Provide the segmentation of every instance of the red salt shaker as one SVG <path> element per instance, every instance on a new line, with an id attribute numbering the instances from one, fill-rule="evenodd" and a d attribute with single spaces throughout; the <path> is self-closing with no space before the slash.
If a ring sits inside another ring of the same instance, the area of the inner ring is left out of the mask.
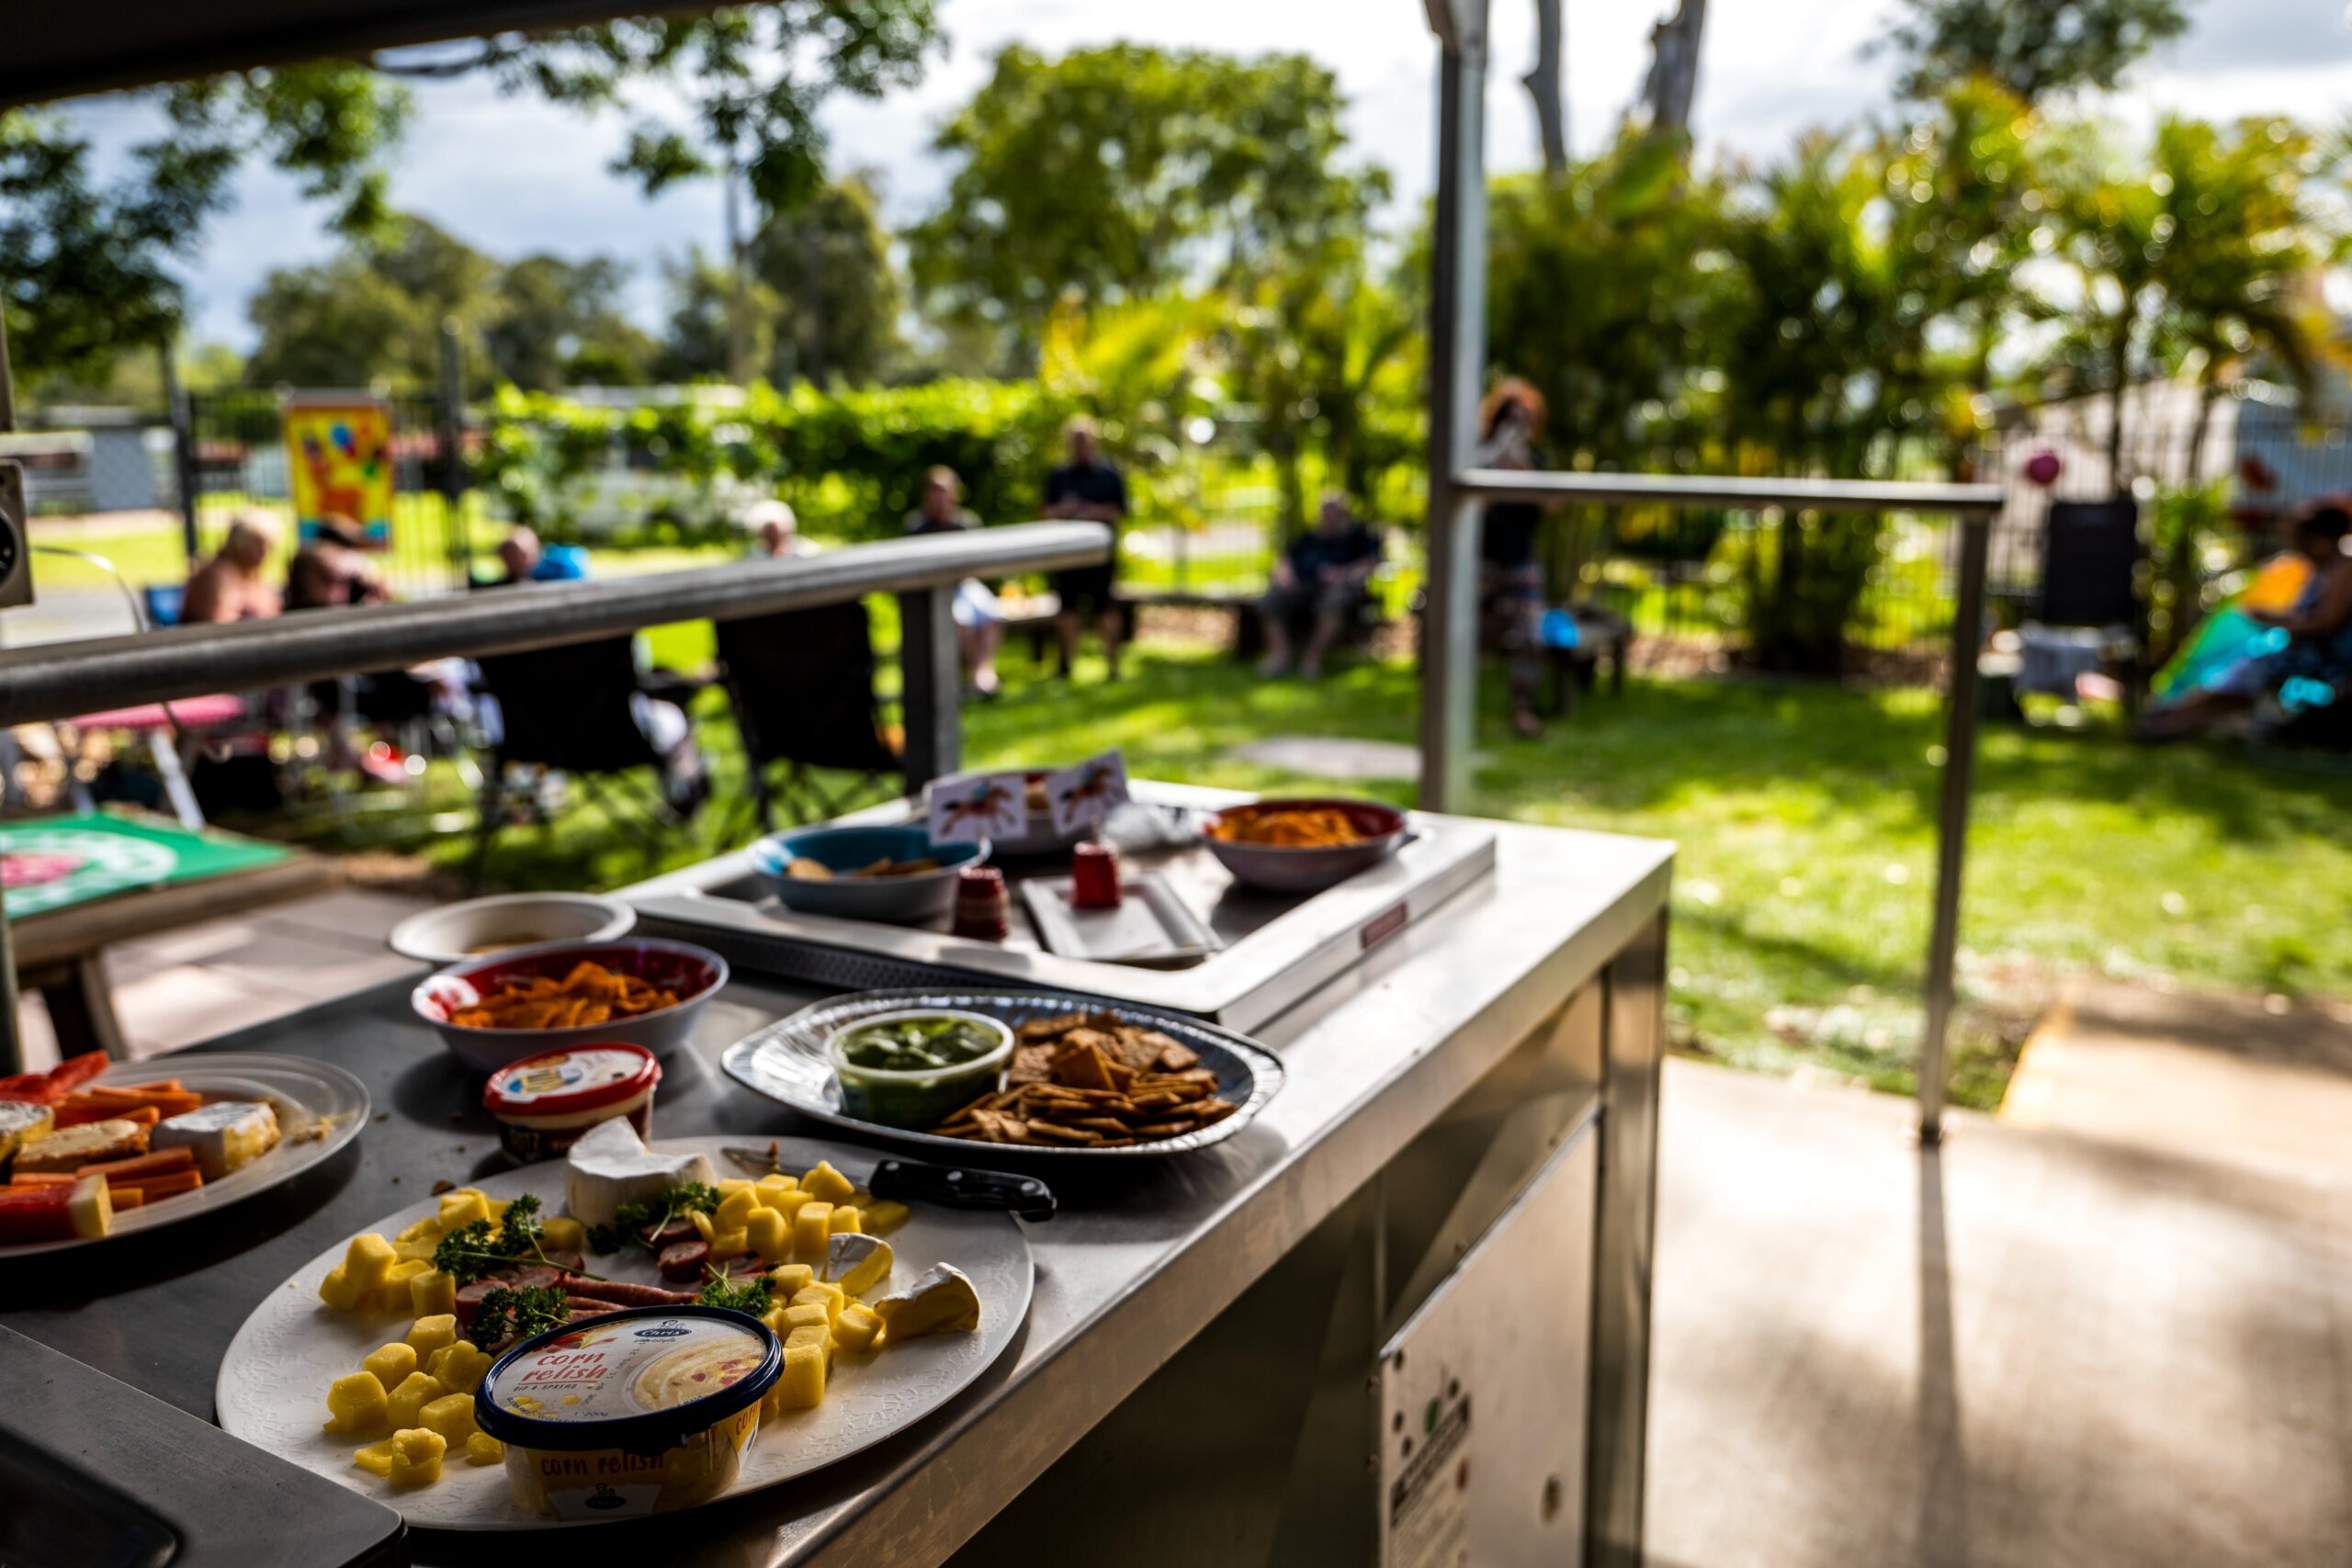
<path id="1" fill-rule="evenodd" d="M 1078 843 L 1073 849 L 1071 903 L 1075 908 L 1116 908 L 1123 900 L 1116 853 L 1109 844 L 1091 840 Z"/>
<path id="2" fill-rule="evenodd" d="M 954 907 L 953 934 L 981 941 L 1002 942 L 1009 934 L 1010 904 L 1007 886 L 1001 868 L 990 865 L 966 866 L 958 872 Z"/>

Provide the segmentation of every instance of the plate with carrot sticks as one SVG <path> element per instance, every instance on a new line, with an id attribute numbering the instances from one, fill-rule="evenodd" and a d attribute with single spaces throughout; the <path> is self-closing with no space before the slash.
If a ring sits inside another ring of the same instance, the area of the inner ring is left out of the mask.
<path id="1" fill-rule="evenodd" d="M 90 1244 L 116 1235 L 149 1231 L 227 1206 L 323 1162 L 356 1135 L 370 1113 L 370 1097 L 359 1080 L 339 1068 L 306 1058 L 262 1054 L 197 1053 L 136 1062 L 113 1062 L 94 1052 L 48 1071 L 0 1078 L 0 1259 Z"/>

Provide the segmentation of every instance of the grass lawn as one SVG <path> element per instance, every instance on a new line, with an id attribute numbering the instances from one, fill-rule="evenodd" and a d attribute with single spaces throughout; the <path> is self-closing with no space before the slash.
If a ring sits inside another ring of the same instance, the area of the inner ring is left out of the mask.
<path id="1" fill-rule="evenodd" d="M 1680 1046 L 1760 1071 L 1821 1070 L 1897 1091 L 1911 1089 L 1931 876 L 1938 707 L 1933 694 L 1740 682 L 1635 681 L 1621 698 L 1596 696 L 1539 742 L 1509 738 L 1491 705 L 1484 725 L 1477 809 L 1519 819 L 1678 840 L 1669 1007 Z M 1965 1104 L 1996 1104 L 2017 1043 L 2054 976 L 2070 968 L 2277 992 L 2352 993 L 2352 778 L 2257 767 L 2227 748 L 2143 749 L 2110 734 L 1998 728 L 1984 735 L 1970 863 L 1962 975 L 1970 1003 L 1955 1040 L 1954 1094 Z M 1317 783 L 1230 759 L 1229 748 L 1272 733 L 1412 740 L 1416 687 L 1406 667 L 1356 664 L 1317 683 L 1263 682 L 1209 650 L 1146 646 L 1123 683 L 1052 684 L 1015 656 L 1004 700 L 967 710 L 967 756 L 976 766 L 1058 762 L 1116 743 L 1139 775 L 1260 789 Z M 648 846 L 594 809 L 575 809 L 550 831 L 509 830 L 491 859 L 491 880 L 516 886 L 614 886 L 712 851 L 710 818 L 695 842 Z M 723 799 L 740 795 L 741 761 L 721 701 L 708 694 L 701 712 Z M 463 835 L 417 844 L 436 863 L 463 863 Z M 1402 780 L 1348 787 L 1408 803 Z"/>

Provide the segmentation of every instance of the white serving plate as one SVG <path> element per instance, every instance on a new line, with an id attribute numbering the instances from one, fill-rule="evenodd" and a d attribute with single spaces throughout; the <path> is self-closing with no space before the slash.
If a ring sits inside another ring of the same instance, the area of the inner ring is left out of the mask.
<path id="1" fill-rule="evenodd" d="M 101 1246 L 116 1238 L 150 1232 L 226 1207 L 282 1182 L 328 1159 L 356 1135 L 368 1121 L 372 1102 L 363 1083 L 341 1068 L 303 1057 L 266 1054 L 196 1053 L 114 1064 L 90 1083 L 119 1086 L 175 1078 L 208 1100 L 265 1100 L 273 1103 L 280 1121 L 282 1139 L 274 1150 L 216 1182 L 209 1182 L 194 1191 L 117 1213 L 107 1237 L 0 1246 L 0 1261 L 67 1248 Z"/>
<path id="2" fill-rule="evenodd" d="M 1122 903 L 1109 909 L 1078 908 L 1071 899 L 1074 877 L 1031 877 L 1021 884 L 1023 897 L 1046 950 L 1064 956 L 1150 967 L 1170 967 L 1197 963 L 1222 945 L 1214 933 L 1185 903 L 1163 874 L 1148 869 L 1122 875 Z"/>
<path id="3" fill-rule="evenodd" d="M 551 1521 L 526 1512 L 510 1499 L 503 1467 L 446 1462 L 441 1479 L 430 1487 L 401 1492 L 354 1464 L 352 1451 L 370 1440 L 322 1432 L 327 1385 L 379 1346 L 405 1336 L 410 1319 L 368 1317 L 333 1311 L 317 1300 L 319 1281 L 343 1257 L 347 1237 L 312 1259 L 255 1307 L 229 1347 L 215 1384 L 218 1422 L 230 1434 L 395 1507 L 413 1528 L 478 1531 L 560 1529 L 608 1520 Z M 1034 1286 L 1034 1262 L 1023 1228 L 1007 1214 L 910 1203 L 910 1220 L 888 1238 L 895 1254 L 890 1286 L 902 1285 L 936 1262 L 951 1262 L 971 1278 L 981 1301 L 981 1326 L 975 1333 L 931 1336 L 875 1355 L 839 1356 L 822 1404 L 763 1424 L 729 1497 L 770 1487 L 831 1464 L 900 1432 L 937 1409 L 978 1378 L 1010 1345 L 1026 1316 Z M 564 1185 L 562 1162 L 548 1162 L 483 1179 L 475 1184 L 495 1199 L 537 1193 L 551 1213 L 560 1212 Z M 827 1158 L 854 1181 L 870 1175 L 876 1155 L 847 1145 L 795 1139 L 780 1144 L 785 1169 L 798 1171 Z M 639 1248 L 589 1258 L 588 1267 L 609 1279 L 662 1285 L 650 1253 Z M 749 1176 L 723 1156 L 722 1148 L 765 1143 L 738 1135 L 657 1141 L 657 1150 L 705 1153 L 722 1176 Z M 389 1237 L 437 1208 L 430 1198 L 397 1211 L 367 1228 Z"/>
<path id="4" fill-rule="evenodd" d="M 565 893 L 526 893 L 488 896 L 424 910 L 401 920 L 387 936 L 387 943 L 396 953 L 443 967 L 496 956 L 510 948 L 562 942 L 600 942 L 617 941 L 633 931 L 637 911 L 617 899 L 594 895 Z"/>

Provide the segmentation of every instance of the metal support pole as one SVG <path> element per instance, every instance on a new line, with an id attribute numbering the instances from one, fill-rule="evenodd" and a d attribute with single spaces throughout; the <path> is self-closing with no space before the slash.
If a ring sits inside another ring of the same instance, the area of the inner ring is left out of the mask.
<path id="1" fill-rule="evenodd" d="M 468 475 L 463 453 L 464 409 L 463 352 L 457 319 L 446 318 L 440 327 L 440 392 L 436 412 L 436 443 L 439 452 L 436 479 L 444 500 L 447 550 L 454 591 L 466 589 L 471 568 L 471 545 L 462 510 Z"/>
<path id="2" fill-rule="evenodd" d="M 1919 1071 L 1920 1141 L 1931 1145 L 1940 1141 L 1946 1085 L 1946 1038 L 1953 1007 L 1963 863 L 1974 766 L 1978 705 L 1977 660 L 1983 623 L 1992 518 L 1978 513 L 1961 519 L 1957 602 L 1951 636 L 1938 833 L 1938 867 L 1928 957 L 1925 1021 Z"/>
<path id="3" fill-rule="evenodd" d="M 1428 391 L 1430 495 L 1426 526 L 1428 566 L 1419 650 L 1421 679 L 1419 805 L 1427 810 L 1461 810 L 1467 802 L 1476 698 L 1477 507 L 1458 494 L 1453 481 L 1474 450 L 1476 399 L 1483 380 L 1487 209 L 1483 158 L 1485 24 L 1483 1 L 1454 7 L 1453 28 L 1439 61 L 1439 160 L 1432 252 Z"/>
<path id="4" fill-rule="evenodd" d="M 933 780 L 956 772 L 960 767 L 960 662 L 952 610 L 953 590 L 934 588 L 898 595 L 901 624 L 901 705 L 904 735 L 902 753 L 906 786 L 910 795 Z"/>
<path id="5" fill-rule="evenodd" d="M 173 454 L 176 506 L 180 513 L 183 548 L 191 571 L 202 554 L 197 522 L 197 475 L 192 412 L 187 393 L 177 376 L 174 343 L 169 338 L 157 346 L 166 415 L 174 434 Z"/>
<path id="6" fill-rule="evenodd" d="M 4 904 L 0 902 L 0 1076 L 12 1076 L 24 1070 L 23 1046 L 20 1033 L 19 998 L 10 925 Z M 15 430 L 14 395 L 4 318 L 0 318 L 0 434 Z"/>

